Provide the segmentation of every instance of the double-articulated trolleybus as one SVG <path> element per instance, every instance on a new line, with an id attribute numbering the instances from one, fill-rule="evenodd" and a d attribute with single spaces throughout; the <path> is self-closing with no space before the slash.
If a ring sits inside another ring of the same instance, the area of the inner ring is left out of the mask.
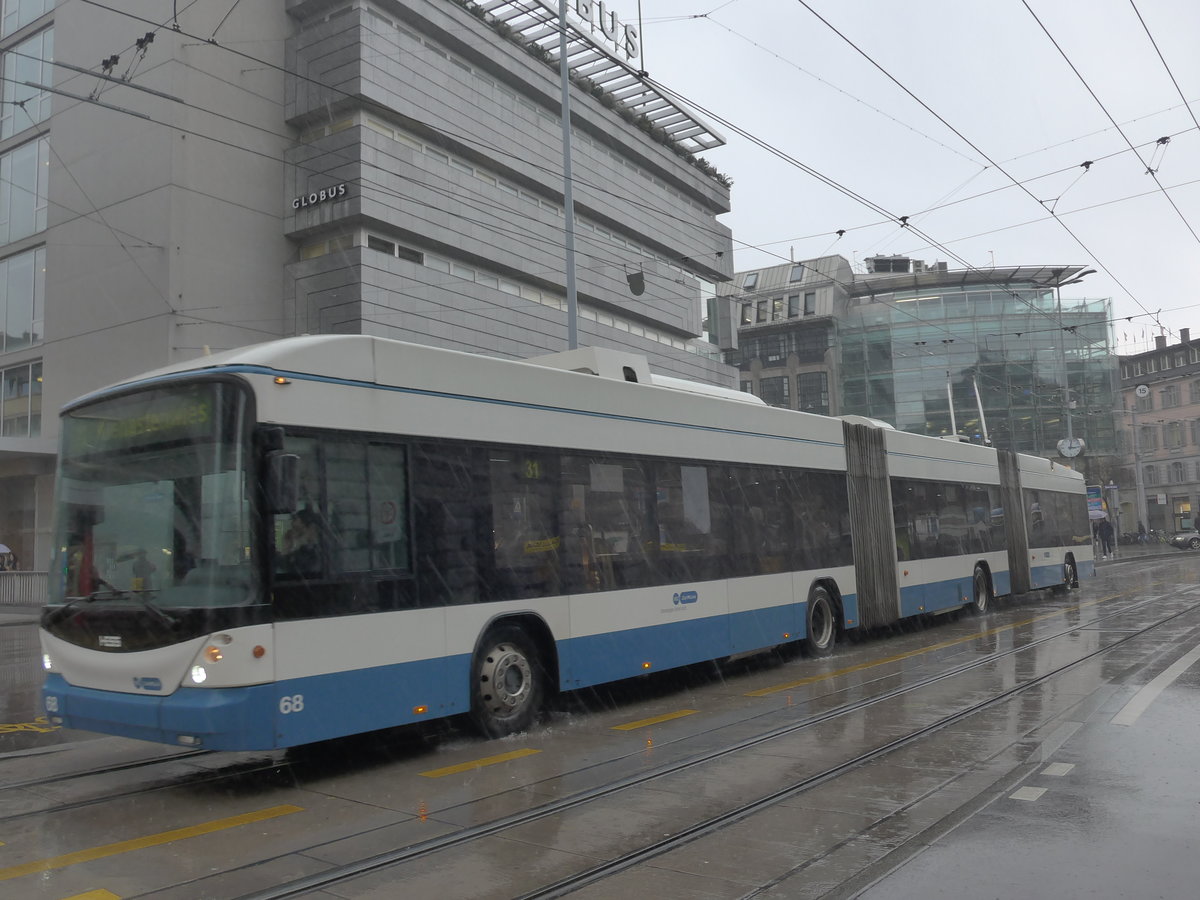
<path id="1" fill-rule="evenodd" d="M 644 357 L 594 348 L 517 363 L 363 336 L 311 336 L 271 342 L 174 366 L 89 395 L 64 408 L 50 601 L 42 616 L 46 712 L 57 725 L 186 746 L 225 749 L 278 748 L 464 713 L 490 736 L 521 731 L 532 723 L 548 694 L 799 641 L 810 655 L 825 655 L 844 632 L 962 608 L 982 614 L 996 596 L 1055 586 L 1069 588 L 1095 572 L 1082 476 L 1047 459 L 899 432 L 879 422 L 832 418 L 769 408 L 749 396 L 652 375 Z"/>

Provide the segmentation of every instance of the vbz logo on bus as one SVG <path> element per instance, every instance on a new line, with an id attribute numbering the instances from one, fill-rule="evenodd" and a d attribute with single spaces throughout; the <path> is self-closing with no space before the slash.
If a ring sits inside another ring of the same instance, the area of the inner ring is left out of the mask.
<path id="1" fill-rule="evenodd" d="M 678 605 L 696 603 L 698 600 L 698 592 L 694 591 L 677 592 L 673 596 L 673 604 Z"/>

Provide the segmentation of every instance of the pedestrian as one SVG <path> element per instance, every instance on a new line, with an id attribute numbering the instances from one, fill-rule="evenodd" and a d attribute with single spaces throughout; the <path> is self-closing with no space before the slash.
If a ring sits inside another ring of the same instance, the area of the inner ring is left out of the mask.
<path id="1" fill-rule="evenodd" d="M 133 575 L 131 586 L 132 591 L 141 591 L 150 590 L 150 577 L 156 570 L 156 566 L 149 560 L 145 549 L 138 549 L 131 570 Z"/>
<path id="2" fill-rule="evenodd" d="M 1113 554 L 1113 546 L 1114 530 L 1112 525 L 1109 520 L 1106 518 L 1099 522 L 1097 529 L 1101 544 L 1102 558 L 1106 559 Z"/>
<path id="3" fill-rule="evenodd" d="M 1148 543 L 1148 537 L 1146 529 L 1143 523 L 1139 519 L 1138 526 L 1138 542 L 1142 544 Z"/>

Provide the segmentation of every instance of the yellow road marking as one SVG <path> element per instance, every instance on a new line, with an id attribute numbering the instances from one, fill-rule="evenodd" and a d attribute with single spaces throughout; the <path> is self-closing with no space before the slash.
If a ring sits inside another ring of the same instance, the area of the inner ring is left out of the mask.
<path id="1" fill-rule="evenodd" d="M 161 833 L 114 843 L 6 868 L 0 869 L 0 881 L 45 872 L 131 851 L 144 849 L 298 812 L 304 808 L 291 805 L 281 805 L 266 809 Z"/>
<path id="2" fill-rule="evenodd" d="M 640 720 L 612 727 L 612 730 L 632 731 L 644 727 L 688 716 L 696 713 L 697 710 L 686 709 L 654 717 Z"/>
<path id="3" fill-rule="evenodd" d="M 1112 600 L 1124 595 L 1117 594 L 1069 607 L 1050 613 L 1001 626 L 960 638 L 941 642 L 916 650 L 877 659 L 823 674 L 811 676 L 791 682 L 749 692 L 744 696 L 761 697 L 883 665 L 919 656 L 929 652 L 969 642 L 1043 620 L 1061 616 L 1064 612 L 1083 608 Z"/>
<path id="4" fill-rule="evenodd" d="M 540 753 L 540 750 L 528 749 L 523 749 L 480 759 L 465 763 L 419 773 L 425 777 L 435 778 L 464 772 Z"/>
<path id="5" fill-rule="evenodd" d="M 99 889 L 68 897 L 63 900 L 122 900 L 119 896 L 105 889 Z"/>
<path id="6" fill-rule="evenodd" d="M 33 722 L 25 723 L 12 723 L 10 724 L 0 723 L 0 734 L 27 731 L 38 733 L 47 733 L 57 730 L 62 726 L 50 725 L 46 717 L 42 716 L 36 718 Z"/>

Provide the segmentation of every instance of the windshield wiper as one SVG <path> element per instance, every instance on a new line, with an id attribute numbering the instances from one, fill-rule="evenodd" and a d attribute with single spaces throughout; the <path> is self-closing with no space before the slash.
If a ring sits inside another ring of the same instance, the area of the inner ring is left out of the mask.
<path id="1" fill-rule="evenodd" d="M 178 624 L 178 619 L 156 603 L 150 595 L 152 591 L 129 591 L 128 594 L 138 601 L 142 606 L 151 611 L 164 623 L 173 628 Z"/>
<path id="2" fill-rule="evenodd" d="M 51 623 L 57 622 L 66 617 L 70 610 L 79 604 L 87 604 L 102 599 L 124 599 L 131 597 L 148 610 L 154 613 L 161 622 L 173 628 L 178 624 L 178 619 L 156 603 L 149 595 L 150 591 L 121 591 L 112 587 L 95 591 L 85 596 L 78 596 L 67 598 L 63 606 L 53 609 L 50 613 L 48 618 Z"/>
<path id="3" fill-rule="evenodd" d="M 111 587 L 107 589 L 94 591 L 85 596 L 83 595 L 65 598 L 66 602 L 60 607 L 51 610 L 50 615 L 53 621 L 58 621 L 65 617 L 69 611 L 78 604 L 90 603 L 106 595 L 113 597 L 121 597 L 122 593 Z"/>

